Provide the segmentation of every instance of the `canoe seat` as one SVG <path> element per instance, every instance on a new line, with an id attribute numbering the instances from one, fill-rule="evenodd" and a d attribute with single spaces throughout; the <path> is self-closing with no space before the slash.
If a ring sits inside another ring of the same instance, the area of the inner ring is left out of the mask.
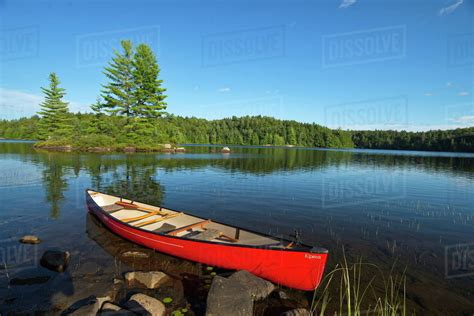
<path id="1" fill-rule="evenodd" d="M 191 237 L 191 238 L 199 240 L 205 240 L 209 241 L 214 239 L 217 238 L 221 237 L 222 234 L 223 233 L 218 230 L 214 229 L 207 229 L 203 231 L 198 233 Z"/>
<path id="2" fill-rule="evenodd" d="M 164 223 L 163 225 L 158 228 L 154 230 L 155 232 L 164 233 L 174 230 L 178 227 L 175 226 L 167 223 Z"/>
<path id="3" fill-rule="evenodd" d="M 121 210 L 125 208 L 121 206 L 116 204 L 109 204 L 111 205 L 106 205 L 101 207 L 103 210 L 109 213 L 115 212 Z"/>

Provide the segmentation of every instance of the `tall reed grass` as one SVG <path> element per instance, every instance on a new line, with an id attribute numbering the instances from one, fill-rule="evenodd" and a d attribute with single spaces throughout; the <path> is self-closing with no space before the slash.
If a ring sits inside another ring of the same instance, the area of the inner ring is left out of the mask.
<path id="1" fill-rule="evenodd" d="M 406 302 L 406 268 L 401 274 L 396 274 L 394 270 L 395 263 L 389 272 L 382 271 L 377 265 L 362 262 L 361 258 L 356 263 L 349 263 L 343 249 L 343 260 L 331 271 L 327 273 L 320 285 L 314 292 L 311 308 L 311 315 L 324 315 L 351 316 L 368 315 L 391 316 L 404 316 L 407 314 Z M 370 278 L 366 276 L 370 274 Z"/>

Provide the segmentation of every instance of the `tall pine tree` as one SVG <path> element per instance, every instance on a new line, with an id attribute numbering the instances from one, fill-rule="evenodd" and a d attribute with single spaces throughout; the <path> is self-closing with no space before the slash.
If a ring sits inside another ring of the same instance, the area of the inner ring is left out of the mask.
<path id="1" fill-rule="evenodd" d="M 65 95 L 65 89 L 59 87 L 60 82 L 56 74 L 54 72 L 49 75 L 50 84 L 48 88 L 41 88 L 46 97 L 40 105 L 41 109 L 38 113 L 41 117 L 39 122 L 38 129 L 39 139 L 47 139 L 51 137 L 66 137 L 71 135 L 72 128 L 71 119 L 69 114 L 68 103 L 62 100 Z"/>
<path id="2" fill-rule="evenodd" d="M 106 67 L 104 73 L 110 81 L 108 84 L 103 86 L 102 97 L 104 100 L 103 106 L 107 112 L 116 115 L 122 115 L 130 118 L 134 116 L 133 109 L 133 92 L 134 88 L 133 71 L 133 47 L 131 41 L 127 40 L 124 40 L 120 42 L 124 53 L 116 51 L 114 56 L 108 67 Z"/>
<path id="3" fill-rule="evenodd" d="M 139 44 L 136 49 L 133 60 L 134 100 L 134 112 L 138 117 L 151 118 L 156 118 L 162 115 L 167 104 L 163 101 L 167 96 L 163 94 L 167 89 L 161 87 L 163 80 L 158 79 L 160 70 L 155 55 L 149 46 L 145 44 Z"/>

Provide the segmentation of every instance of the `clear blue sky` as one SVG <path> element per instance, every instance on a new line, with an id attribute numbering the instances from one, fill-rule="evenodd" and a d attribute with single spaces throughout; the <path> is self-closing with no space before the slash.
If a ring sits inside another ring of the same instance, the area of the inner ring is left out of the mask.
<path id="1" fill-rule="evenodd" d="M 414 1 L 376 1 L 352 0 L 328 1 L 270 0 L 236 1 L 28 1 L 0 0 L 0 118 L 15 118 L 34 114 L 41 99 L 41 86 L 47 85 L 48 74 L 54 70 L 59 76 L 73 111 L 86 111 L 99 94 L 105 79 L 102 71 L 121 38 L 148 42 L 156 51 L 168 97 L 168 111 L 178 115 L 211 118 L 261 114 L 343 128 L 394 129 L 424 130 L 474 125 L 473 81 L 474 75 L 474 0 Z"/>

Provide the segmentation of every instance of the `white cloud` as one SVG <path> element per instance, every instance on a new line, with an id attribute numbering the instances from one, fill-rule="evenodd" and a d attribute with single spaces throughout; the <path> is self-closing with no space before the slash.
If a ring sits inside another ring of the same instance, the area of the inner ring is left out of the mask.
<path id="1" fill-rule="evenodd" d="M 463 92 L 459 92 L 458 95 L 461 96 L 468 96 L 469 94 L 469 92 L 465 91 L 461 91 Z"/>
<path id="2" fill-rule="evenodd" d="M 453 13 L 463 2 L 463 0 L 456 0 L 456 2 L 448 6 L 441 9 L 440 8 L 439 15 L 442 16 L 447 15 Z"/>
<path id="3" fill-rule="evenodd" d="M 453 83 L 451 82 L 447 82 L 446 84 L 446 88 L 447 86 L 448 88 L 453 86 Z"/>
<path id="4" fill-rule="evenodd" d="M 356 3 L 357 0 L 343 0 L 339 7 L 340 8 L 345 9 L 349 7 L 355 3 Z"/>
<path id="5" fill-rule="evenodd" d="M 449 119 L 449 120 L 456 123 L 465 124 L 474 124 L 474 115 L 465 115 L 460 117 Z"/>
<path id="6" fill-rule="evenodd" d="M 0 119 L 15 119 L 23 117 L 29 117 L 35 114 L 40 108 L 40 104 L 43 100 L 43 97 L 32 93 L 0 87 Z M 67 101 L 71 112 L 77 112 L 79 111 L 84 112 L 89 111 L 89 106 L 84 104 L 72 101 Z"/>
<path id="7" fill-rule="evenodd" d="M 229 92 L 232 90 L 228 87 L 224 87 L 219 89 L 218 88 L 218 92 L 223 92 L 221 93 L 225 92 Z"/>
<path id="8" fill-rule="evenodd" d="M 23 117 L 32 115 L 39 109 L 39 105 L 42 101 L 42 97 L 31 93 L 25 92 L 18 90 L 13 90 L 0 87 L 0 118 L 5 119 L 11 119 Z"/>
<path id="9" fill-rule="evenodd" d="M 423 94 L 426 96 L 429 97 L 433 95 L 431 92 L 427 92 Z"/>

